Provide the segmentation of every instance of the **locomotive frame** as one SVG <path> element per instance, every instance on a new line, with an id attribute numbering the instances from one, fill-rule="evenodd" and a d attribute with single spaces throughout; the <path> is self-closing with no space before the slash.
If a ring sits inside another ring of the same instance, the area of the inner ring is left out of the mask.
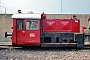
<path id="1" fill-rule="evenodd" d="M 72 18 L 68 19 L 48 19 L 46 18 L 46 14 L 42 13 L 44 14 L 28 14 L 18 13 L 20 14 L 16 14 L 12 15 L 13 25 L 11 28 L 13 29 L 13 32 L 10 34 L 6 32 L 5 33 L 5 37 L 10 36 L 12 36 L 12 45 L 15 46 L 33 46 L 48 47 L 75 47 L 80 48 L 84 47 L 84 39 L 85 41 L 84 37 L 86 36 L 90 36 L 90 34 L 86 33 L 84 33 L 84 29 L 87 27 L 83 26 L 82 27 L 82 33 L 80 33 L 80 20 L 75 17 L 77 16 L 73 15 Z"/>

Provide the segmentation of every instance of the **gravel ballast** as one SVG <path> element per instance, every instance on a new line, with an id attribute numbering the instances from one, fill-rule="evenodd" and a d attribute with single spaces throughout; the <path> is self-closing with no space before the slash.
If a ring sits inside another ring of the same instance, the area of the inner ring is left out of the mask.
<path id="1" fill-rule="evenodd" d="M 0 52 L 0 60 L 90 60 L 90 49 L 62 49 L 48 48 L 22 48 L 18 49 L 20 48 L 14 49 L 9 49 L 11 48 L 7 49 L 1 49 Z"/>

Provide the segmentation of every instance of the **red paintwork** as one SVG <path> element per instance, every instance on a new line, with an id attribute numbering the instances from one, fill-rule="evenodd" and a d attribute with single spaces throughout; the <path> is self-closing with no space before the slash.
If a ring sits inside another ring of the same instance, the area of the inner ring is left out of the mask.
<path id="1" fill-rule="evenodd" d="M 57 24 L 58 22 L 58 31 L 61 32 L 71 32 L 72 30 L 72 20 L 64 19 L 60 19 L 62 20 L 58 20 Z"/>
<path id="2" fill-rule="evenodd" d="M 39 26 L 38 24 L 39 28 L 38 30 L 26 30 L 25 33 L 25 44 L 28 45 L 39 45 L 40 43 L 40 20 L 38 20 L 38 22 Z M 25 25 L 26 25 L 26 24 L 25 23 Z M 25 28 L 26 28 L 26 27 L 25 26 Z M 33 35 L 33 36 L 32 37 L 32 35 Z"/>
<path id="3" fill-rule="evenodd" d="M 72 32 L 80 32 L 80 20 L 72 20 Z"/>
<path id="4" fill-rule="evenodd" d="M 34 45 L 32 44 L 36 45 L 39 45 L 40 43 L 40 30 L 36 31 L 32 31 L 34 30 L 30 31 L 28 30 L 27 32 L 26 30 L 25 39 L 25 44 L 28 45 Z M 29 35 L 35 35 L 33 36 L 29 37 L 31 36 Z"/>
<path id="5" fill-rule="evenodd" d="M 46 19 L 46 14 L 44 14 L 44 11 L 41 15 L 42 20 L 43 19 Z"/>
<path id="6" fill-rule="evenodd" d="M 57 26 L 56 28 L 57 24 L 57 20 L 53 19 L 52 20 L 48 19 L 50 20 L 46 19 L 48 20 L 43 20 L 43 25 L 42 29 L 43 27 L 43 32 L 56 32 L 57 30 Z"/>
<path id="7" fill-rule="evenodd" d="M 13 26 L 12 39 L 12 45 L 23 45 L 21 44 L 26 45 L 40 45 L 40 20 L 37 19 L 38 21 L 39 26 L 38 24 L 39 28 L 38 30 L 26 30 L 26 19 L 24 19 L 24 30 L 18 30 L 17 28 L 17 24 L 16 26 L 17 22 L 18 19 L 13 19 Z M 34 33 L 35 35 L 35 37 L 30 37 L 30 33 Z M 19 18 L 19 20 L 20 20 L 20 19 Z M 30 20 L 30 19 L 29 18 L 29 20 Z M 32 20 L 32 19 L 31 18 L 31 20 Z M 33 20 L 34 20 L 34 19 L 33 18 Z M 35 20 L 36 20 L 36 19 L 35 18 Z"/>
<path id="8" fill-rule="evenodd" d="M 47 20 L 43 20 L 43 26 L 42 29 L 43 27 L 43 32 L 80 32 L 80 20 L 66 19 L 45 19 Z"/>
<path id="9" fill-rule="evenodd" d="M 16 34 L 17 32 L 16 36 L 17 40 L 16 38 L 17 42 L 17 44 L 24 44 L 25 38 L 25 26 L 24 24 L 24 29 L 22 30 L 18 30 L 16 26 Z M 25 25 L 25 21 L 24 19 L 24 23 Z M 16 21 L 17 22 L 18 18 Z M 21 20 L 20 18 L 19 20 Z M 17 24 L 18 23 L 16 23 L 16 24 Z"/>
<path id="10" fill-rule="evenodd" d="M 42 32 L 49 32 L 47 33 L 52 32 L 75 32 L 73 33 L 78 32 L 80 32 L 80 20 L 74 18 L 70 19 L 46 19 L 46 15 L 44 15 L 43 14 L 42 19 L 23 19 L 24 21 L 24 30 L 18 30 L 17 27 L 17 20 L 19 20 L 14 18 L 13 21 L 13 25 L 12 30 L 13 28 L 12 37 L 12 45 L 40 45 L 40 38 L 42 34 Z M 26 20 L 37 20 L 38 22 L 39 29 L 37 30 L 26 30 Z M 90 21 L 89 22 L 90 24 Z"/>
<path id="11" fill-rule="evenodd" d="M 16 32 L 17 34 L 16 29 L 16 19 L 13 19 L 13 27 L 12 38 L 12 45 L 16 45 L 17 44 L 16 39 Z"/>
<path id="12" fill-rule="evenodd" d="M 82 26 L 82 33 L 86 33 L 84 31 L 85 28 L 86 30 L 86 26 Z"/>

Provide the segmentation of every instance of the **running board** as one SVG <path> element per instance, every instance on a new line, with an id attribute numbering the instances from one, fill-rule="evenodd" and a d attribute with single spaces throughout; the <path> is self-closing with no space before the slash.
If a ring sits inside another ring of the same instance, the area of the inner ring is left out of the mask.
<path id="1" fill-rule="evenodd" d="M 77 47 L 77 44 L 75 43 L 41 43 L 41 47 Z"/>
<path id="2" fill-rule="evenodd" d="M 90 36 L 90 33 L 84 33 L 85 36 Z"/>

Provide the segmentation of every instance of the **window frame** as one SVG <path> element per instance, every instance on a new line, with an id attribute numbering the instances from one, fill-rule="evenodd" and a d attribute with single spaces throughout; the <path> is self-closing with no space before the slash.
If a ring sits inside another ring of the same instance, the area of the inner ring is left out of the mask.
<path id="1" fill-rule="evenodd" d="M 26 20 L 26 30 L 38 30 L 39 28 L 39 24 L 38 20 Z M 37 23 L 37 29 L 27 29 L 27 22 L 29 21 L 33 22 L 31 21 L 36 21 Z"/>
<path id="2" fill-rule="evenodd" d="M 17 19 L 17 30 L 24 30 L 24 19 Z M 22 22 L 22 29 L 19 28 L 19 24 L 21 20 Z"/>

